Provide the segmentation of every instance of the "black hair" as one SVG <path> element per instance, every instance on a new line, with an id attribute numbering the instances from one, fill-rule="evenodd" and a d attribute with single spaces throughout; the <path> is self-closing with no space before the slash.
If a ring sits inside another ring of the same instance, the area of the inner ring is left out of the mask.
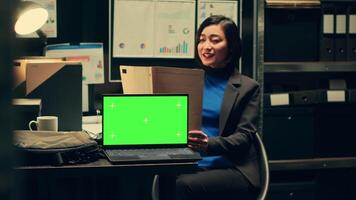
<path id="1" fill-rule="evenodd" d="M 195 50 L 196 52 L 196 60 L 201 66 L 202 64 L 197 52 L 197 47 L 199 43 L 201 32 L 207 27 L 211 25 L 221 25 L 227 40 L 228 48 L 229 55 L 228 56 L 229 62 L 227 63 L 227 67 L 232 68 L 232 69 L 236 67 L 242 53 L 241 40 L 239 34 L 238 28 L 237 26 L 232 19 L 229 18 L 222 15 L 212 15 L 203 21 L 198 30 L 196 36 Z"/>

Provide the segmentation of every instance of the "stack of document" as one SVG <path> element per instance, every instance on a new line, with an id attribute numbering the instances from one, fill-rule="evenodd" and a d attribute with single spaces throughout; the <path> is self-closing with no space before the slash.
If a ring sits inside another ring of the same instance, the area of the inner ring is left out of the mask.
<path id="1" fill-rule="evenodd" d="M 102 116 L 100 115 L 97 115 L 93 116 L 83 116 L 82 121 L 82 127 L 83 131 L 87 132 L 90 137 L 94 139 L 100 139 L 102 136 Z"/>

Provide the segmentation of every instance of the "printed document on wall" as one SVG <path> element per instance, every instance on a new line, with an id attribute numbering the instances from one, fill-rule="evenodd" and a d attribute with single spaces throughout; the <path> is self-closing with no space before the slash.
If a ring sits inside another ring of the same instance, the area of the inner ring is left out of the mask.
<path id="1" fill-rule="evenodd" d="M 208 17 L 212 15 L 223 15 L 230 18 L 238 25 L 238 5 L 239 1 L 229 1 L 209 0 L 199 0 L 198 3 L 198 12 L 197 27 L 199 27 L 202 22 Z"/>
<path id="2" fill-rule="evenodd" d="M 114 0 L 113 38 L 113 57 L 132 57 L 183 58 L 194 58 L 194 52 L 195 16 L 195 0 Z"/>
<path id="3" fill-rule="evenodd" d="M 82 63 L 83 69 L 83 83 L 88 84 L 100 84 L 104 83 L 104 68 L 103 47 L 103 43 L 82 43 L 78 45 L 62 44 L 58 44 L 48 45 L 46 48 L 46 57 L 55 58 L 64 58 L 69 61 L 77 61 Z"/>
<path id="4" fill-rule="evenodd" d="M 195 24 L 195 1 L 184 1 L 182 0 L 170 1 L 157 1 L 155 20 L 156 26 L 155 31 L 156 29 L 155 42 L 156 40 L 155 49 L 155 57 L 163 57 L 186 58 L 194 58 L 194 46 Z"/>
<path id="5" fill-rule="evenodd" d="M 89 91 L 88 84 L 99 84 L 104 83 L 104 68 L 103 47 L 103 43 L 81 43 L 78 45 L 71 45 L 67 43 L 63 44 L 55 44 L 46 46 L 46 57 L 55 58 L 64 58 L 68 61 L 79 61 L 82 65 L 83 73 L 82 77 L 83 81 L 82 86 L 82 111 L 85 112 L 89 111 Z"/>
<path id="6" fill-rule="evenodd" d="M 114 17 L 113 46 L 113 57 L 152 57 L 153 55 L 154 19 L 154 3 L 149 0 L 148 1 L 144 0 L 115 0 L 114 9 Z"/>
<path id="7" fill-rule="evenodd" d="M 42 26 L 41 30 L 46 34 L 48 38 L 56 38 L 57 36 L 57 9 L 56 11 L 57 0 L 30 0 L 40 5 L 47 10 L 49 15 L 47 20 L 45 24 Z M 36 38 L 38 37 L 36 33 L 31 33 L 33 34 L 23 35 L 18 35 L 18 37 L 32 38 Z M 26 0 L 22 0 L 24 1 Z"/>

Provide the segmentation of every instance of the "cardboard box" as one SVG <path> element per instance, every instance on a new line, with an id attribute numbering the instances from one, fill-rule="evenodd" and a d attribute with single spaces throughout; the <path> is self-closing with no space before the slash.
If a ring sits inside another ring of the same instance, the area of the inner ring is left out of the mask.
<path id="1" fill-rule="evenodd" d="M 13 92 L 15 97 L 22 98 L 25 96 L 26 91 L 26 68 L 27 64 L 32 63 L 47 63 L 60 62 L 64 60 L 61 58 L 53 58 L 39 57 L 37 58 L 22 59 L 14 60 L 13 65 Z"/>

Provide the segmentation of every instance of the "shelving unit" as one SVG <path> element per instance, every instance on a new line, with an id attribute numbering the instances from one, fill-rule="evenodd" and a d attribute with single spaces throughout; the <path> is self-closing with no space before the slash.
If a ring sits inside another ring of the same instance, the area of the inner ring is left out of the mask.
<path id="1" fill-rule="evenodd" d="M 283 160 L 273 160 L 269 162 L 271 172 L 272 171 L 280 171 L 297 170 L 301 170 L 330 169 L 351 168 L 355 168 L 356 166 L 356 157 L 340 157 L 336 158 L 323 158 L 305 159 Z"/>
<path id="2" fill-rule="evenodd" d="M 280 144 L 278 151 L 285 147 L 285 152 L 279 155 L 280 159 L 274 159 L 279 156 L 270 156 L 271 185 L 269 199 L 277 200 L 282 199 L 306 199 L 310 200 L 329 199 L 352 199 L 356 198 L 350 185 L 354 185 L 356 176 L 356 155 L 345 153 L 346 156 L 334 154 L 330 156 L 321 151 L 325 150 L 326 146 L 323 142 L 329 143 L 333 141 L 329 134 L 324 140 L 322 133 L 326 130 L 320 122 L 326 119 L 329 114 L 336 110 L 338 105 L 343 107 L 343 112 L 337 114 L 347 119 L 350 115 L 353 120 L 356 115 L 353 114 L 356 103 L 352 102 L 334 104 L 330 103 L 302 105 L 290 105 L 278 107 L 279 113 L 266 114 L 272 107 L 266 108 L 262 98 L 259 130 L 263 136 L 266 148 L 274 148 Z M 356 0 L 338 1 L 334 0 L 310 1 L 311 4 L 300 5 L 298 0 L 292 1 L 285 0 L 283 6 L 283 1 L 265 0 L 258 0 L 256 6 L 256 18 L 255 59 L 258 80 L 264 91 L 261 93 L 287 93 L 302 90 L 327 90 L 328 80 L 333 79 L 345 79 L 350 89 L 355 90 L 356 82 L 356 61 L 321 61 L 320 50 L 323 14 L 322 9 L 325 3 L 346 5 L 351 4 L 356 8 Z M 283 133 L 275 134 L 265 131 L 265 127 L 273 128 L 278 131 L 278 127 L 282 127 Z M 310 149 L 298 153 L 287 148 L 303 148 L 304 144 Z M 306 29 L 304 34 L 292 32 L 290 38 L 286 27 L 292 27 L 292 31 L 302 31 Z M 298 146 L 298 142 L 303 141 L 292 140 L 299 137 L 313 140 L 309 142 L 303 142 Z M 298 130 L 287 131 L 289 125 L 295 125 L 300 123 L 300 127 L 290 127 Z M 310 39 L 302 44 L 298 34 L 304 39 Z M 326 126 L 332 124 L 333 120 L 326 120 Z M 335 137 L 342 137 L 342 133 L 335 132 Z M 298 118 L 292 123 L 289 116 Z M 289 157 L 285 155 L 290 151 L 294 154 Z M 294 29 L 293 25 L 303 26 L 305 23 L 306 27 L 298 27 Z M 279 143 L 292 142 L 291 146 Z M 307 18 L 311 16 L 315 17 L 310 22 Z M 280 124 L 274 119 L 283 119 Z M 271 139 L 271 137 L 280 137 L 284 139 Z M 292 114 L 286 114 L 290 108 Z M 270 119 L 271 115 L 279 117 Z M 350 129 L 351 125 L 341 131 Z M 287 49 L 272 49 L 275 47 Z M 335 146 L 343 147 L 341 143 Z M 331 151 L 338 151 L 337 147 Z M 340 143 L 341 139 L 334 140 Z M 289 138 L 288 134 L 294 134 Z M 270 144 L 266 145 L 267 139 Z M 307 134 L 318 134 L 317 136 Z M 350 138 L 344 141 L 349 142 Z M 348 111 L 348 107 L 353 108 Z M 328 110 L 330 105 L 332 109 Z M 288 24 L 291 22 L 296 24 Z M 319 120 L 316 124 L 315 120 Z M 273 153 L 279 152 L 275 150 Z"/>
<path id="3" fill-rule="evenodd" d="M 356 72 L 356 62 L 264 62 L 264 73 L 288 73 L 309 72 Z"/>

